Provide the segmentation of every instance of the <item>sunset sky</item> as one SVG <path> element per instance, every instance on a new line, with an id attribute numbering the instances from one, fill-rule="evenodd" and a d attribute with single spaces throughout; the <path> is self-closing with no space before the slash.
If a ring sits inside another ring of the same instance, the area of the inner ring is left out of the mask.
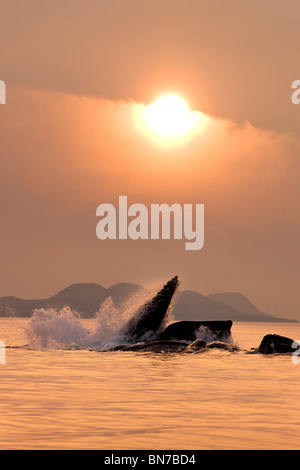
<path id="1" fill-rule="evenodd" d="M 166 0 L 162 1 L 120 0 L 66 0 L 49 2 L 12 0 L 0 6 L 0 79 L 5 81 L 7 89 L 6 106 L 0 106 L 0 188 L 1 228 L 0 235 L 1 265 L 0 296 L 13 295 L 25 298 L 48 297 L 74 282 L 96 282 L 106 287 L 119 282 L 130 282 L 153 287 L 178 274 L 184 289 L 192 289 L 204 294 L 237 291 L 249 297 L 261 310 L 277 316 L 300 319 L 300 106 L 291 103 L 291 83 L 299 78 L 300 2 L 296 0 L 287 3 L 277 0 Z M 103 202 L 117 205 L 119 195 L 127 195 L 129 204 L 179 203 L 205 204 L 205 244 L 201 251 L 185 251 L 184 240 L 99 240 L 96 236 L 96 207 Z M 143 117 L 148 106 L 161 96 L 170 92 L 183 97 L 197 120 L 193 130 L 182 138 L 170 138 L 167 143 L 150 129 Z"/>

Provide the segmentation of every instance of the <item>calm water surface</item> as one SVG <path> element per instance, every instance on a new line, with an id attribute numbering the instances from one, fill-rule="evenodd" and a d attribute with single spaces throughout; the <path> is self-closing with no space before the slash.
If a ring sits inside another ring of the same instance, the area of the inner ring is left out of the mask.
<path id="1" fill-rule="evenodd" d="M 293 364 L 290 356 L 276 356 L 250 355 L 243 352 L 233 353 L 213 350 L 200 354 L 161 354 L 125 352 L 112 352 L 108 353 L 86 350 L 33 349 L 21 348 L 6 349 L 6 364 L 0 365 L 1 382 L 0 389 L 0 449 L 9 449 L 196 449 L 299 449 L 300 409 L 299 397 L 300 365 Z M 300 325 L 283 323 L 236 323 L 233 327 L 233 338 L 243 348 L 257 347 L 265 333 L 278 333 L 300 340 Z M 27 340 L 24 329 L 29 320 L 13 319 L 0 319 L 0 339 L 8 345 L 24 345 Z"/>

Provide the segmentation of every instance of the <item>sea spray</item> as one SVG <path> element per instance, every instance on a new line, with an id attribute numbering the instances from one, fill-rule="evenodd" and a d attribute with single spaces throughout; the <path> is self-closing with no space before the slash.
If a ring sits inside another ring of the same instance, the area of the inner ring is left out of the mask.
<path id="1" fill-rule="evenodd" d="M 111 297 L 108 297 L 103 303 L 95 316 L 94 328 L 90 330 L 86 340 L 85 347 L 96 349 L 107 349 L 110 347 L 117 346 L 126 340 L 120 332 L 127 318 L 126 312 L 121 310 L 116 307 Z"/>
<path id="2" fill-rule="evenodd" d="M 88 332 L 81 323 L 77 313 L 68 307 L 65 307 L 59 311 L 58 311 L 53 308 L 45 309 L 36 309 L 33 313 L 26 331 L 31 348 L 64 348 L 74 343 L 81 347 L 85 343 Z"/>
<path id="3" fill-rule="evenodd" d="M 122 329 L 126 323 L 151 294 L 149 291 L 146 295 L 144 292 L 142 294 L 133 296 L 125 303 L 117 307 L 110 296 L 102 304 L 92 319 L 87 320 L 81 319 L 79 313 L 67 306 L 59 310 L 54 308 L 42 308 L 34 310 L 29 323 L 26 329 L 26 333 L 28 338 L 30 347 L 36 349 L 40 348 L 67 349 L 87 349 L 104 350 L 122 344 L 126 344 L 127 340 L 122 333 Z"/>

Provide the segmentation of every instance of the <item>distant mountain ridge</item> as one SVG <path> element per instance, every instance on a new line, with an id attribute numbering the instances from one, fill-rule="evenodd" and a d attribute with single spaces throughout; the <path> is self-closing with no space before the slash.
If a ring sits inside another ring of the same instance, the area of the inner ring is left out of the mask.
<path id="1" fill-rule="evenodd" d="M 297 321 L 273 316 L 260 311 L 254 305 L 251 301 L 241 294 L 235 293 L 213 294 L 205 296 L 195 291 L 183 291 L 175 305 L 173 311 L 173 315 L 176 320 L 188 319 L 189 320 L 199 320 L 201 315 L 201 320 L 205 321 L 214 319 L 217 320 L 227 320 L 249 322 L 293 322 L 297 323 Z"/>
<path id="2" fill-rule="evenodd" d="M 262 315 L 262 313 L 249 299 L 237 292 L 230 293 L 224 293 L 212 294 L 208 296 L 210 299 L 224 303 L 230 306 L 236 310 L 250 315 L 254 318 Z M 270 317 L 271 315 L 264 313 L 265 316 Z"/>
<path id="3" fill-rule="evenodd" d="M 0 298 L 0 317 L 12 316 L 17 317 L 30 317 L 34 310 L 40 308 L 51 308 L 60 309 L 67 306 L 79 313 L 82 318 L 91 318 L 107 298 L 111 297 L 118 308 L 135 295 L 141 294 L 145 295 L 147 291 L 139 285 L 128 283 L 120 283 L 107 288 L 94 283 L 79 283 L 70 285 L 53 296 L 46 299 L 22 299 L 13 296 L 9 296 Z M 248 298 L 238 293 L 218 293 L 205 296 L 195 291 L 185 290 L 176 294 L 172 312 L 174 320 L 226 320 L 250 322 L 298 322 L 295 320 L 275 317 L 260 311 Z"/>

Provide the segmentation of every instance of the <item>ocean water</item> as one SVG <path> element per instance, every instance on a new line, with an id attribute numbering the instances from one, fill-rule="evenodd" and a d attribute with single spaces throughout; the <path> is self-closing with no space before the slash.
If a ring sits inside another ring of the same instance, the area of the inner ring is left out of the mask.
<path id="1" fill-rule="evenodd" d="M 0 449 L 147 449 L 151 450 L 170 449 L 198 450 L 211 449 L 299 449 L 300 403 L 299 399 L 300 365 L 289 355 L 254 355 L 241 351 L 234 353 L 218 350 L 210 350 L 200 354 L 159 354 L 135 352 L 101 352 L 98 348 L 116 333 L 117 325 L 89 320 L 80 321 L 67 312 L 59 320 L 53 313 L 43 311 L 36 319 L 0 318 L 0 339 L 7 345 L 5 363 L 0 365 Z M 266 333 L 276 333 L 300 340 L 300 324 L 278 323 L 234 323 L 232 330 L 232 340 L 245 350 L 257 346 Z"/>

